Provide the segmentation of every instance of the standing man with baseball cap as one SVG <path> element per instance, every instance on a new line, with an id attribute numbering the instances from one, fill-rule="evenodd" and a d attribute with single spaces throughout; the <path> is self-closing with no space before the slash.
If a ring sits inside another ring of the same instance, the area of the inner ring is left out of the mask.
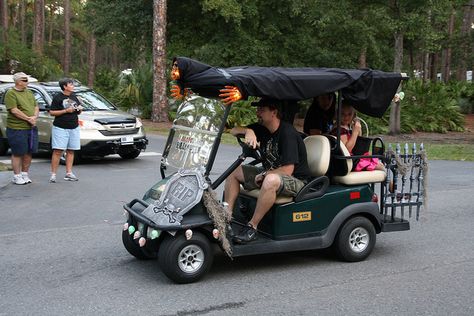
<path id="1" fill-rule="evenodd" d="M 9 144 L 12 153 L 11 160 L 14 174 L 12 181 L 14 184 L 21 185 L 27 184 L 32 182 L 28 174 L 32 159 L 32 153 L 36 153 L 38 149 L 38 131 L 36 126 L 36 122 L 39 112 L 39 108 L 32 92 L 27 88 L 28 82 L 28 76 L 22 72 L 18 72 L 13 75 L 15 86 L 7 91 L 4 100 L 8 111 L 7 120 L 7 129 L 6 131 Z"/>

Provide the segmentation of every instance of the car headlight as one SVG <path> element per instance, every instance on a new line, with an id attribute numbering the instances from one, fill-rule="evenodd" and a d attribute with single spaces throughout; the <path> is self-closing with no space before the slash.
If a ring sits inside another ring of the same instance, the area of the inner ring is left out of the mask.
<path id="1" fill-rule="evenodd" d="M 139 128 L 143 126 L 142 121 L 138 118 L 136 118 L 136 128 Z"/>
<path id="2" fill-rule="evenodd" d="M 81 129 L 88 130 L 99 130 L 103 129 L 102 125 L 96 122 L 84 120 L 79 120 L 79 125 Z"/>

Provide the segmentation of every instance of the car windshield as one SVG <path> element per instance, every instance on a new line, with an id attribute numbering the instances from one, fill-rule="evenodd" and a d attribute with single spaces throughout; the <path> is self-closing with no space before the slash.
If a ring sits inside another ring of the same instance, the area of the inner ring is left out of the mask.
<path id="1" fill-rule="evenodd" d="M 76 97 L 77 95 L 80 101 L 81 101 L 85 111 L 95 111 L 116 110 L 116 107 L 102 96 L 92 90 L 81 90 L 75 91 Z M 53 97 L 62 92 L 57 90 L 48 91 Z"/>
<path id="2" fill-rule="evenodd" d="M 218 100 L 204 98 L 197 96 L 193 96 L 181 104 L 178 109 L 163 156 L 162 162 L 169 167 L 175 169 L 179 169 L 183 168 L 187 169 L 205 167 L 209 159 L 212 147 L 217 137 L 224 115 L 224 108 L 223 103 Z"/>

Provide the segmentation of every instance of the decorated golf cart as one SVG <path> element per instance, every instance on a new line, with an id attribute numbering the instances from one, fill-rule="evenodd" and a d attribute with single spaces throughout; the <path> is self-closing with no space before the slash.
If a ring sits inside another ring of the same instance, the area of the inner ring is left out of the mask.
<path id="1" fill-rule="evenodd" d="M 378 118 L 384 114 L 404 77 L 402 74 L 368 70 L 351 70 L 318 68 L 212 67 L 188 58 L 178 57 L 173 62 L 172 77 L 176 82 L 173 95 L 182 99 L 165 146 L 160 167 L 161 179 L 146 192 L 142 198 L 136 198 L 124 206 L 127 220 L 123 227 L 122 240 L 127 251 L 138 259 L 157 259 L 164 274 L 175 282 L 186 283 L 197 281 L 211 268 L 216 244 L 230 257 L 327 248 L 332 247 L 341 259 L 347 261 L 361 261 L 368 257 L 374 247 L 377 233 L 411 229 L 408 219 L 414 215 L 417 220 L 424 201 L 426 159 L 422 145 L 386 147 L 381 138 L 369 140 L 370 150 L 369 157 L 379 158 L 385 163 L 386 170 L 352 172 L 353 160 L 362 156 L 350 155 L 339 137 L 328 135 L 308 136 L 304 138 L 312 180 L 303 187 L 295 197 L 278 197 L 274 205 L 260 223 L 257 240 L 247 244 L 234 244 L 229 231 L 235 231 L 248 222 L 255 208 L 259 190 L 246 191 L 242 189 L 232 215 L 215 191 L 241 163 L 257 164 L 261 154 L 241 142 L 242 152 L 215 180 L 210 177 L 230 110 L 234 101 L 251 97 L 266 97 L 284 101 L 283 116 L 292 121 L 298 101 L 309 99 L 325 93 L 337 92 L 337 123 L 340 122 L 342 98 L 350 102 L 358 111 Z"/>

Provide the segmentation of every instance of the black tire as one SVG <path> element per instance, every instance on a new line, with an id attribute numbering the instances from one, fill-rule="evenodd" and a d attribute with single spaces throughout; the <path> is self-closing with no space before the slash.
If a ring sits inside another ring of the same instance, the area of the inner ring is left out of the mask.
<path id="1" fill-rule="evenodd" d="M 174 236 L 166 236 L 159 249 L 158 263 L 164 274 L 170 279 L 178 283 L 191 283 L 200 279 L 211 267 L 213 260 L 213 255 L 211 245 L 208 239 L 202 233 L 195 232 L 190 240 L 186 240 L 183 231 Z M 191 265 L 195 262 L 196 266 Z M 184 270 L 189 269 L 188 272 Z"/>
<path id="2" fill-rule="evenodd" d="M 125 248 L 129 253 L 135 257 L 140 260 L 145 260 L 157 258 L 156 253 L 154 254 L 150 253 L 147 249 L 139 247 L 139 245 L 137 245 L 133 239 L 133 236 L 129 234 L 128 230 L 124 230 L 126 231 L 122 231 L 122 241 Z"/>
<path id="3" fill-rule="evenodd" d="M 83 159 L 80 151 L 75 151 L 74 154 L 74 165 L 79 164 L 83 161 Z M 66 165 L 66 151 L 63 151 L 63 152 L 60 158 L 60 164 L 62 165 Z"/>
<path id="4" fill-rule="evenodd" d="M 140 155 L 141 151 L 142 150 L 136 149 L 131 149 L 133 150 L 123 151 L 124 152 L 120 151 L 118 152 L 119 156 L 123 159 L 133 159 L 137 158 Z"/>
<path id="5" fill-rule="evenodd" d="M 7 154 L 8 148 L 9 148 L 8 143 L 6 139 L 1 139 L 0 137 L 0 156 L 3 156 Z"/>
<path id="6" fill-rule="evenodd" d="M 358 216 L 360 217 L 354 217 L 348 220 L 340 229 L 333 244 L 335 252 L 340 259 L 345 261 L 352 262 L 363 261 L 371 254 L 376 242 L 376 232 L 374 226 L 370 220 L 365 217 Z"/>

